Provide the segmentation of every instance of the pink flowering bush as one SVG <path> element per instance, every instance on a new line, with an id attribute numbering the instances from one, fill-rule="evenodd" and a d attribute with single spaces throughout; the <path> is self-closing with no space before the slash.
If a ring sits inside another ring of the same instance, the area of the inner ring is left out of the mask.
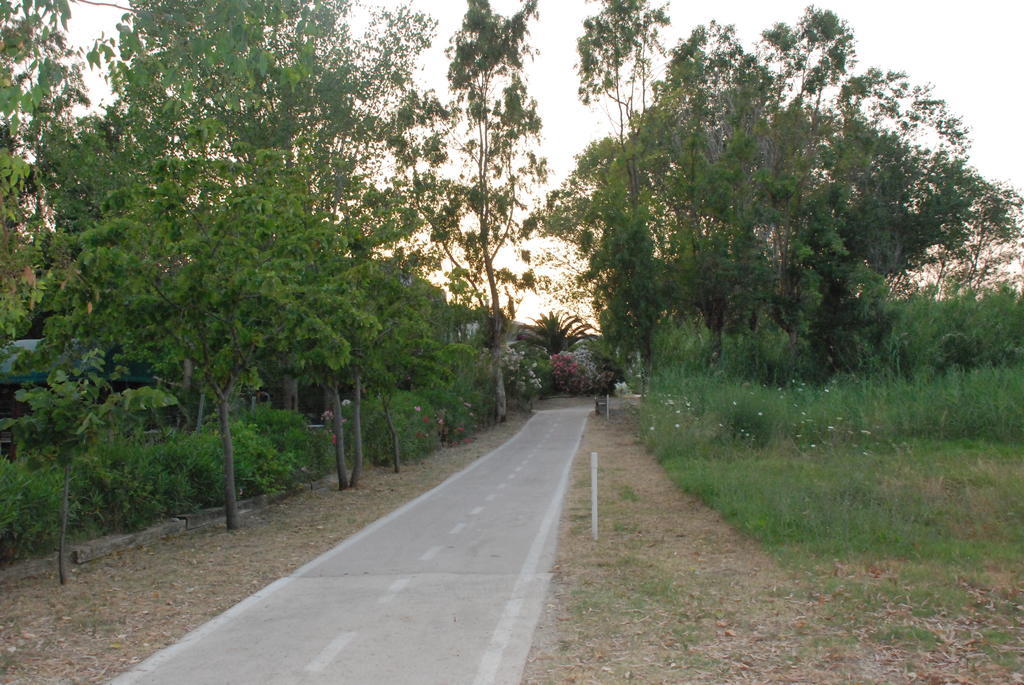
<path id="1" fill-rule="evenodd" d="M 615 373 L 607 369 L 600 363 L 592 350 L 585 346 L 577 346 L 572 351 L 555 354 L 550 357 L 555 391 L 576 395 L 580 395 L 606 392 L 610 383 L 614 382 Z"/>
<path id="2" fill-rule="evenodd" d="M 592 390 L 592 383 L 588 373 L 588 369 L 579 363 L 571 352 L 564 352 L 550 356 L 554 384 L 556 391 L 575 395 L 586 394 Z"/>

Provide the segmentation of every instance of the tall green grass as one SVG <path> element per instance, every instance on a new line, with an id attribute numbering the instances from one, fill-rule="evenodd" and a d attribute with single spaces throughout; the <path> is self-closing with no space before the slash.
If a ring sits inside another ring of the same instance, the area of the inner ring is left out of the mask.
<path id="1" fill-rule="evenodd" d="M 985 292 L 964 291 L 953 296 L 937 300 L 926 293 L 890 304 L 892 326 L 884 349 L 880 350 L 869 369 L 875 371 L 881 370 L 905 376 L 978 368 L 1012 366 L 1024 363 L 1024 295 L 1008 288 Z"/>
<path id="2" fill-rule="evenodd" d="M 673 479 L 684 489 L 695 494 L 746 531 L 774 548 L 795 548 L 831 557 L 864 554 L 969 562 L 987 559 L 1024 559 L 1024 380 L 1024 366 L 949 372 L 911 378 L 839 378 L 821 387 L 797 383 L 782 387 L 764 386 L 678 368 L 660 372 L 641 414 L 642 433 Z"/>
<path id="3" fill-rule="evenodd" d="M 914 438 L 1024 442 L 1024 366 L 951 372 L 932 377 L 896 378 L 842 377 L 823 385 L 811 385 L 799 382 L 783 387 L 759 385 L 710 374 L 693 375 L 686 369 L 672 369 L 659 373 L 652 384 L 654 400 L 645 409 L 650 425 L 666 430 L 676 424 L 684 425 L 695 437 L 699 451 L 708 446 L 731 444 L 758 447 L 772 446 L 803 450 L 831 447 L 886 444 Z"/>
<path id="4" fill-rule="evenodd" d="M 752 331 L 748 327 L 725 334 L 720 359 L 713 363 L 711 339 L 703 325 L 694 322 L 664 326 L 657 334 L 655 366 L 661 370 L 682 370 L 691 375 L 703 375 L 710 368 L 723 377 L 773 385 L 785 385 L 799 381 L 821 383 L 840 372 L 865 376 L 926 377 L 947 372 L 1013 366 L 1024 363 L 1024 296 L 1008 288 L 984 292 L 965 291 L 939 300 L 929 293 L 921 293 L 904 299 L 887 301 L 878 311 L 879 321 L 863 333 L 852 332 L 832 359 L 822 358 L 823 350 L 806 334 L 794 355 L 786 335 L 766 321 Z"/>

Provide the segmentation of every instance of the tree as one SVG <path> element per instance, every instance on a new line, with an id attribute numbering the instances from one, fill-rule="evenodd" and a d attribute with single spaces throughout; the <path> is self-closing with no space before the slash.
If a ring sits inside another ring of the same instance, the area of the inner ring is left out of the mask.
<path id="1" fill-rule="evenodd" d="M 392 466 L 395 473 L 400 472 L 401 456 L 400 439 L 394 424 L 391 408 L 394 394 L 399 388 L 427 387 L 441 384 L 449 372 L 442 362 L 446 346 L 437 341 L 431 315 L 439 305 L 444 306 L 443 296 L 425 281 L 417 277 L 402 273 L 392 265 L 380 264 L 373 280 L 371 310 L 378 324 L 367 339 L 355 350 L 358 366 L 365 376 L 367 390 L 377 396 L 381 403 L 392 442 Z"/>
<path id="2" fill-rule="evenodd" d="M 626 167 L 632 153 L 627 153 L 610 137 L 591 144 L 579 157 L 576 169 L 564 185 L 549 195 L 546 208 L 540 218 L 545 232 L 567 242 L 585 256 L 587 267 L 578 278 L 591 292 L 603 336 L 624 364 L 632 362 L 634 354 L 639 354 L 645 374 L 649 374 L 653 358 L 654 338 L 657 326 L 668 310 L 671 295 L 666 264 L 661 258 L 662 248 L 653 227 L 649 193 L 642 193 L 635 203 L 631 198 Z"/>
<path id="3" fill-rule="evenodd" d="M 472 219 L 456 224 L 434 224 L 434 236 L 451 262 L 453 279 L 467 281 L 486 304 L 490 314 L 489 346 L 496 391 L 496 419 L 505 421 L 507 405 L 501 358 L 505 335 L 506 319 L 501 290 L 504 286 L 530 286 L 533 274 L 515 275 L 511 270 L 497 266 L 498 256 L 517 243 L 524 234 L 522 217 L 527 189 L 543 180 L 547 166 L 530 147 L 537 144 L 541 125 L 535 102 L 528 96 L 523 78 L 524 59 L 531 54 L 527 45 L 528 21 L 537 15 L 537 0 L 527 0 L 520 11 L 506 18 L 493 12 L 488 0 L 469 0 L 461 28 L 454 36 L 448 53 L 451 60 L 448 76 L 450 88 L 455 97 L 452 108 L 461 132 L 455 146 L 465 170 L 459 181 L 459 196 L 464 203 L 461 209 Z"/>
<path id="4" fill-rule="evenodd" d="M 604 332 L 636 342 L 642 356 L 649 330 L 667 315 L 701 319 L 711 334 L 711 359 L 720 358 L 724 333 L 773 325 L 786 336 L 793 360 L 809 350 L 824 372 L 854 368 L 863 350 L 881 341 L 886 325 L 883 303 L 892 293 L 914 289 L 924 269 L 952 282 L 989 277 L 1022 236 L 1017 194 L 983 180 L 967 163 L 963 125 L 929 89 L 913 86 L 902 72 L 854 71 L 855 44 L 848 26 L 833 13 L 809 8 L 795 25 L 778 24 L 765 32 L 756 52 L 744 49 L 731 27 L 700 26 L 673 51 L 665 79 L 654 84 L 645 110 L 636 114 L 619 94 L 649 91 L 616 84 L 616 78 L 644 72 L 622 67 L 629 36 L 644 26 L 641 13 L 632 14 L 636 29 L 621 29 L 619 44 L 595 50 L 616 28 L 606 17 L 621 4 L 608 2 L 581 39 L 582 91 L 589 98 L 605 89 L 620 111 L 619 135 L 594 142 L 579 158 L 575 173 L 548 201 L 544 229 L 570 241 L 589 262 L 583 277 L 593 286 Z"/>
<path id="5" fill-rule="evenodd" d="M 38 237 L 46 222 L 40 174 L 33 162 L 37 157 L 40 143 L 56 124 L 66 121 L 74 105 L 86 103 L 79 68 L 66 41 L 66 25 L 70 12 L 68 3 L 57 0 L 4 0 L 0 5 L 0 337 L 13 338 L 22 332 L 29 317 L 42 297 L 45 278 L 40 267 L 42 260 Z"/>
<path id="6" fill-rule="evenodd" d="M 831 12 L 809 9 L 794 27 L 780 24 L 765 32 L 762 52 L 777 81 L 775 104 L 766 112 L 765 167 L 761 188 L 767 253 L 777 275 L 770 315 L 788 335 L 795 354 L 798 340 L 806 336 L 820 361 L 830 370 L 849 369 L 861 355 L 843 348 L 858 340 L 858 329 L 877 340 L 878 305 L 888 289 L 902 289 L 940 254 L 953 254 L 979 234 L 998 235 L 984 215 L 1003 223 L 1002 244 L 1012 243 L 1021 226 L 1013 227 L 1012 196 L 993 194 L 966 162 L 967 140 L 963 125 L 927 87 L 912 86 L 904 74 L 870 69 L 860 75 L 852 71 L 856 48 L 849 27 Z"/>
<path id="7" fill-rule="evenodd" d="M 96 350 L 90 350 L 72 363 L 67 359 L 50 373 L 45 387 L 18 390 L 15 399 L 29 406 L 29 413 L 21 418 L 0 420 L 0 430 L 12 426 L 20 449 L 30 455 L 30 460 L 43 464 L 55 464 L 63 470 L 63 485 L 61 502 L 58 559 L 59 582 L 63 585 L 67 582 L 66 548 L 72 469 L 76 461 L 89 458 L 99 442 L 122 422 L 127 413 L 166 406 L 174 402 L 174 398 L 159 389 L 147 387 L 112 392 L 103 356 Z"/>
<path id="8" fill-rule="evenodd" d="M 171 0 L 143 0 L 125 20 L 132 22 L 119 35 L 120 58 L 113 64 L 115 86 L 126 103 L 126 116 L 134 122 L 130 133 L 134 143 L 156 156 L 175 150 L 198 127 L 212 121 L 220 122 L 220 148 L 209 151 L 226 157 L 240 149 L 248 156 L 265 149 L 290 150 L 306 159 L 309 183 L 319 199 L 319 208 L 355 229 L 367 231 L 367 252 L 385 241 L 373 234 L 373 212 L 380 202 L 379 188 L 393 175 L 397 152 L 407 144 L 407 131 L 432 115 L 418 110 L 421 102 L 412 82 L 419 55 L 429 44 L 434 21 L 405 7 L 373 12 L 364 34 L 354 35 L 350 29 L 352 4 L 349 0 L 229 0 L 203 0 L 185 5 Z"/>
<path id="9" fill-rule="evenodd" d="M 854 59 L 853 36 L 848 27 L 833 12 L 808 9 L 794 28 L 780 22 L 763 34 L 763 46 L 774 74 L 773 97 L 764 116 L 769 125 L 763 138 L 768 152 L 763 163 L 765 172 L 759 176 L 762 202 L 761 229 L 774 275 L 774 287 L 769 312 L 774 321 L 788 336 L 791 354 L 796 357 L 799 341 L 806 330 L 808 315 L 818 303 L 818 279 L 813 270 L 806 267 L 805 254 L 813 250 L 809 243 L 813 240 L 823 243 L 829 241 L 834 231 L 818 208 L 826 184 L 819 172 L 826 143 L 837 125 L 837 111 L 831 107 L 830 94 L 838 91 Z"/>
<path id="10" fill-rule="evenodd" d="M 409 228 L 394 220 L 395 192 L 383 182 L 408 122 L 414 56 L 427 45 L 430 21 L 409 9 L 376 13 L 364 37 L 352 37 L 345 20 L 351 5 L 345 0 L 291 0 L 178 3 L 165 0 L 141 0 L 123 19 L 116 44 L 93 51 L 90 60 L 110 59 L 125 144 L 152 159 L 116 198 L 102 227 L 88 233 L 88 246 L 80 261 L 80 321 L 109 316 L 112 327 L 152 357 L 195 366 L 195 375 L 218 398 L 225 460 L 225 493 L 228 527 L 235 527 L 232 446 L 227 419 L 231 400 L 242 386 L 257 384 L 257 365 L 265 356 L 285 356 L 323 344 L 313 358 L 293 362 L 321 374 L 337 388 L 339 370 L 348 362 L 341 318 L 354 311 L 343 299 L 359 288 L 355 279 L 335 293 L 325 288 L 344 283 L 345 273 L 324 273 L 329 269 L 347 270 L 385 250 L 394 250 Z M 119 289 L 140 273 L 139 297 L 128 298 Z M 123 302 L 123 309 L 105 307 L 110 302 Z M 153 330 L 165 331 L 166 339 L 152 336 Z"/>
<path id="11" fill-rule="evenodd" d="M 151 185 L 129 188 L 111 200 L 116 213 L 86 235 L 77 298 L 80 325 L 91 324 L 121 338 L 127 350 L 146 351 L 148 358 L 195 359 L 197 379 L 217 398 L 224 460 L 225 511 L 229 530 L 238 526 L 230 419 L 231 401 L 241 387 L 258 383 L 255 372 L 260 355 L 281 348 L 296 324 L 296 301 L 303 296 L 308 265 L 315 259 L 317 243 L 329 237 L 330 223 L 313 210 L 305 175 L 284 153 L 260 151 L 252 163 L 195 157 L 161 160 L 149 178 Z"/>
<path id="12" fill-rule="evenodd" d="M 653 205 L 672 291 L 670 309 L 678 316 L 689 318 L 697 314 L 711 334 L 711 360 L 717 363 L 722 351 L 722 336 L 728 327 L 756 321 L 756 313 L 770 284 L 757 231 L 759 211 L 755 180 L 761 169 L 757 130 L 771 95 L 772 78 L 738 42 L 732 29 L 714 24 L 698 28 L 674 50 L 665 80 L 659 84 L 657 95 L 638 133 L 648 159 L 644 181 L 652 190 Z"/>
<path id="13" fill-rule="evenodd" d="M 967 223 L 972 229 L 962 242 L 953 242 L 930 255 L 934 261 L 927 268 L 925 278 L 934 278 L 933 282 L 945 292 L 951 292 L 959 289 L 982 290 L 1004 281 L 1010 271 L 1008 267 L 1020 258 L 1024 228 L 1024 200 L 1016 190 L 1004 184 L 987 181 L 972 171 L 969 176 L 976 187 Z"/>
<path id="14" fill-rule="evenodd" d="M 590 338 L 592 327 L 577 316 L 552 311 L 542 315 L 535 319 L 533 323 L 525 328 L 523 332 L 524 339 L 543 348 L 549 356 L 566 351 L 578 342 Z"/>
<path id="15" fill-rule="evenodd" d="M 654 75 L 653 59 L 663 52 L 658 33 L 669 22 L 664 7 L 654 8 L 645 0 L 600 0 L 601 11 L 584 21 L 584 33 L 578 43 L 581 100 L 587 105 L 603 99 L 613 107 L 613 136 L 594 143 L 578 160 L 577 169 L 562 190 L 550 195 L 544 230 L 571 243 L 589 265 L 581 278 L 590 285 L 603 335 L 624 360 L 639 352 L 647 377 L 652 364 L 654 332 L 668 305 L 658 237 L 653 233 L 653 217 L 642 175 L 646 154 L 637 135 L 641 121 L 649 103 Z"/>
<path id="16" fill-rule="evenodd" d="M 658 33 L 670 23 L 665 6 L 652 8 L 648 0 L 592 0 L 601 5 L 601 10 L 595 15 L 584 20 L 584 32 L 577 44 L 579 63 L 577 69 L 580 79 L 579 96 L 584 105 L 589 105 L 601 98 L 608 100 L 614 108 L 614 135 L 623 148 L 636 131 L 636 124 L 646 110 L 653 92 L 654 70 L 653 59 L 664 53 Z M 635 202 L 640 191 L 635 158 L 626 164 L 631 199 Z"/>
<path id="17" fill-rule="evenodd" d="M 339 491 L 348 488 L 350 481 L 345 461 L 345 439 L 340 388 L 347 380 L 351 357 L 351 343 L 348 331 L 354 326 L 371 325 L 372 319 L 364 311 L 357 299 L 362 290 L 357 287 L 360 279 L 352 273 L 346 240 L 340 231 L 327 236 L 316 259 L 307 267 L 306 284 L 301 301 L 296 304 L 302 311 L 302 322 L 298 334 L 288 350 L 291 363 L 298 374 L 323 386 L 329 398 L 331 410 L 331 428 L 334 435 L 334 448 Z"/>

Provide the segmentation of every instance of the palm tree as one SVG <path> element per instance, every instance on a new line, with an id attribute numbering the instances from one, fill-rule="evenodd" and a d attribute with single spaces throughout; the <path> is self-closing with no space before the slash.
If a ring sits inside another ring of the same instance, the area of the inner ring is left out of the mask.
<path id="1" fill-rule="evenodd" d="M 535 318 L 533 324 L 524 327 L 520 338 L 544 348 L 550 356 L 567 350 L 578 342 L 592 337 L 592 327 L 577 316 L 552 311 Z"/>

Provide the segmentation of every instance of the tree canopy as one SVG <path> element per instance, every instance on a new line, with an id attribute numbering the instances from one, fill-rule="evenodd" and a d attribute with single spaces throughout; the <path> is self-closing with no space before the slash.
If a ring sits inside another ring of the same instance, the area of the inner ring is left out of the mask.
<path id="1" fill-rule="evenodd" d="M 850 368 L 856 350 L 884 320 L 881 302 L 926 283 L 930 274 L 950 287 L 978 287 L 994 276 L 1021 237 L 1020 198 L 1009 189 L 985 180 L 967 162 L 964 126 L 928 88 L 913 85 L 904 73 L 872 69 L 856 72 L 855 39 L 847 24 L 832 12 L 810 8 L 794 25 L 776 24 L 764 32 L 756 51 L 741 45 L 733 28 L 715 24 L 698 27 L 672 50 L 664 77 L 652 86 L 653 96 L 644 111 L 622 119 L 620 130 L 590 146 L 565 184 L 550 196 L 544 221 L 547 231 L 565 239 L 589 261 L 587 273 L 604 331 L 649 359 L 649 333 L 664 317 L 698 318 L 712 334 L 716 359 L 724 331 L 772 325 L 786 334 L 793 356 L 808 353 L 830 370 Z M 600 20 L 624 3 L 607 2 L 581 44 L 581 94 L 586 102 L 599 92 L 616 92 L 620 51 L 593 47 L 607 33 Z M 658 15 L 635 8 L 632 32 L 647 31 L 653 45 Z"/>

